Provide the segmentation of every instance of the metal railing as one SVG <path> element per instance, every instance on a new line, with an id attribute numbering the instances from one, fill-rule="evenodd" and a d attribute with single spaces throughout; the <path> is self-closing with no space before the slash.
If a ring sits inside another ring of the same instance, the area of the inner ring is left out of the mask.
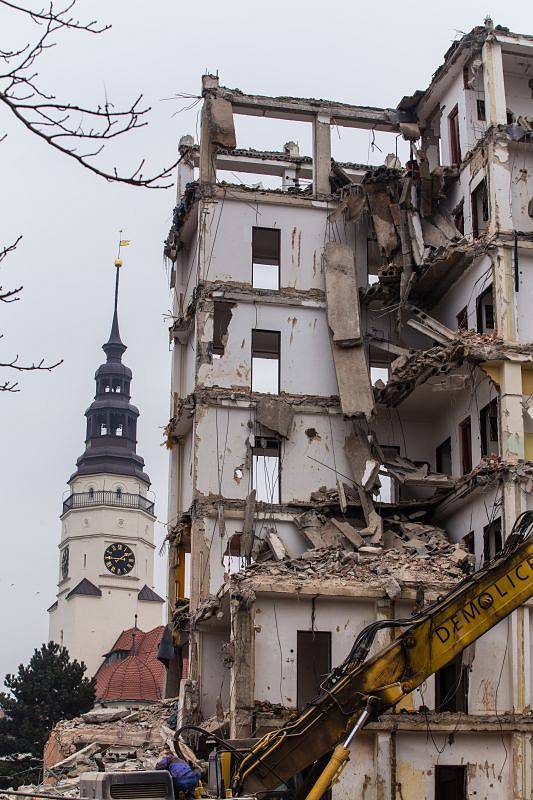
<path id="1" fill-rule="evenodd" d="M 95 492 L 73 493 L 63 502 L 63 513 L 69 510 L 77 508 L 83 508 L 100 505 L 106 505 L 134 509 L 140 509 L 152 514 L 154 513 L 154 502 L 139 494 L 111 491 L 93 491 Z"/>

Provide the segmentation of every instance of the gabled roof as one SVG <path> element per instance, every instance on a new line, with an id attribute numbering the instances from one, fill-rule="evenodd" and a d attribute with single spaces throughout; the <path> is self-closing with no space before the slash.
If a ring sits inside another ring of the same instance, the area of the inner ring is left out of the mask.
<path id="1" fill-rule="evenodd" d="M 158 602 L 163 603 L 164 599 L 159 596 L 158 594 L 145 584 L 139 592 L 138 597 L 138 601 Z"/>
<path id="2" fill-rule="evenodd" d="M 72 596 L 77 595 L 91 596 L 98 597 L 102 596 L 102 592 L 99 588 L 86 578 L 84 578 L 67 594 L 66 599 L 70 599 Z"/>

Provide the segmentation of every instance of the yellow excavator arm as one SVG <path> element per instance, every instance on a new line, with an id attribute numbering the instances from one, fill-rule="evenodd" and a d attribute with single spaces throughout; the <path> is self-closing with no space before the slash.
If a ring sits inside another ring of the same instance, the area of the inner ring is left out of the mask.
<path id="1" fill-rule="evenodd" d="M 264 793 L 286 783 L 294 776 L 336 748 L 333 756 L 309 798 L 320 797 L 348 757 L 348 748 L 352 736 L 371 717 L 390 709 L 424 682 L 427 678 L 457 657 L 463 650 L 533 596 L 533 512 L 527 512 L 519 517 L 504 548 L 492 562 L 458 584 L 451 592 L 408 619 L 375 622 L 360 634 L 346 660 L 324 680 L 319 696 L 296 718 L 283 727 L 264 736 L 242 760 L 233 778 L 233 794 Z M 370 658 L 366 658 L 378 629 L 402 627 L 402 633 L 389 645 Z"/>

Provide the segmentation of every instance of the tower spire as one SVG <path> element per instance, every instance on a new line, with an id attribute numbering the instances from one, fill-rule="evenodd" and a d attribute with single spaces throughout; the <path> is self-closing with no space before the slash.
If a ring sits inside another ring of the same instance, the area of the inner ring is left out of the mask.
<path id="1" fill-rule="evenodd" d="M 115 268 L 116 272 L 115 279 L 114 308 L 110 335 L 108 341 L 103 345 L 103 349 L 106 354 L 108 362 L 114 360 L 121 361 L 122 355 L 127 348 L 123 343 L 120 337 L 118 318 L 118 305 L 119 279 L 120 269 L 123 263 L 120 257 L 121 247 L 129 244 L 129 240 L 121 240 L 122 229 L 119 233 L 119 240 L 117 257 L 115 260 Z"/>

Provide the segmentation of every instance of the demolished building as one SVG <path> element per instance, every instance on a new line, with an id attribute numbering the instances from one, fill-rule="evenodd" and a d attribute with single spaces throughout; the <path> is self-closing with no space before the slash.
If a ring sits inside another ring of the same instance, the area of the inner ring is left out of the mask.
<path id="1" fill-rule="evenodd" d="M 530 309 L 533 287 L 533 39 L 486 22 L 453 44 L 427 89 L 403 98 L 396 109 L 367 108 L 332 101 L 250 95 L 220 86 L 217 76 L 202 76 L 201 143 L 188 136 L 181 139 L 177 205 L 165 247 L 174 292 L 172 406 L 166 433 L 170 456 L 169 590 L 174 643 L 188 663 L 189 676 L 170 671 L 168 693 L 180 695 L 181 722 L 196 724 L 215 716 L 224 735 L 242 739 L 262 734 L 311 701 L 328 671 L 344 659 L 361 628 L 378 619 L 404 617 L 453 586 L 463 574 L 500 551 L 519 512 L 533 508 L 533 323 Z M 410 696 L 396 711 L 368 725 L 357 741 L 357 754 L 333 789 L 333 797 L 397 798 L 454 796 L 529 798 L 532 793 L 533 614 L 527 604 Z M 331 126 L 391 132 L 410 142 L 410 157 L 403 166 L 394 154 L 380 167 L 335 162 L 331 155 Z M 313 155 L 305 157 L 291 141 L 280 152 L 238 149 L 233 116 L 240 114 L 310 123 L 313 131 Z M 246 175 L 277 179 L 279 186 L 246 185 Z M 185 565 L 190 553 L 190 597 L 186 598 Z M 228 171 L 239 175 L 240 184 L 220 180 Z M 378 645 L 394 634 L 383 630 Z"/>

